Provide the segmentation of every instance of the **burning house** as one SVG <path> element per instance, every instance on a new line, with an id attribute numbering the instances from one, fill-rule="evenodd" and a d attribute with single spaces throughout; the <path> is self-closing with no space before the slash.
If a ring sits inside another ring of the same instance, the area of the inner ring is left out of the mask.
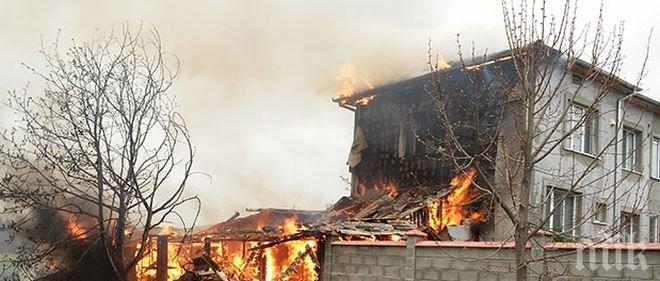
<path id="1" fill-rule="evenodd" d="M 422 230 L 432 240 L 480 240 L 485 230 L 489 229 L 490 202 L 473 184 L 478 181 L 476 170 L 457 171 L 433 158 L 442 148 L 442 128 L 435 120 L 430 92 L 431 74 L 376 88 L 365 82 L 369 90 L 353 93 L 356 81 L 351 70 L 342 70 L 342 78 L 348 80 L 339 98 L 335 99 L 338 104 L 355 112 L 355 132 L 348 162 L 352 176 L 351 195 L 341 198 L 327 210 L 316 211 L 266 209 L 249 210 L 257 213 L 244 217 L 235 217 L 209 228 L 187 236 L 166 230 L 155 233 L 147 255 L 136 267 L 136 280 L 205 280 L 203 276 L 213 276 L 211 280 L 319 280 L 324 257 L 324 241 L 330 237 L 343 241 L 402 241 L 411 230 Z M 479 140 L 496 134 L 497 106 L 484 104 L 497 95 L 500 84 L 485 80 L 491 87 L 487 89 L 488 97 L 478 95 L 471 87 L 463 69 L 453 68 L 442 72 L 441 78 L 451 82 L 447 92 L 455 95 L 455 110 L 449 113 L 453 121 L 464 124 L 460 138 L 468 140 L 474 149 L 483 149 L 488 143 Z M 493 73 L 502 71 L 505 64 L 500 63 L 474 69 L 485 79 L 499 76 Z"/>
<path id="2" fill-rule="evenodd" d="M 498 135 L 498 126 L 502 110 L 501 101 L 505 99 L 505 91 L 515 85 L 516 78 L 513 64 L 505 52 L 485 61 L 466 67 L 453 67 L 445 63 L 443 68 L 428 74 L 380 87 L 343 95 L 333 100 L 343 108 L 354 112 L 354 139 L 347 162 L 351 176 L 351 198 L 364 198 L 374 191 L 384 191 L 394 202 L 378 205 L 384 199 L 370 200 L 372 204 L 361 212 L 360 218 L 402 220 L 410 220 L 432 237 L 448 240 L 447 226 L 471 229 L 470 233 L 460 235 L 463 240 L 479 240 L 486 230 L 493 228 L 487 217 L 492 216 L 489 196 L 479 191 L 475 184 L 480 180 L 474 167 L 459 171 L 454 163 L 441 156 L 452 153 L 450 140 L 447 136 L 449 130 L 438 115 L 438 93 L 452 105 L 442 112 L 452 126 L 451 133 L 470 154 L 484 153 L 484 159 L 476 159 L 487 176 L 492 174 L 495 167 L 489 160 L 496 158 L 498 147 L 493 144 Z M 376 209 L 390 204 L 407 206 L 390 215 L 381 215 Z M 372 214 L 365 214 L 367 210 L 373 210 Z"/>

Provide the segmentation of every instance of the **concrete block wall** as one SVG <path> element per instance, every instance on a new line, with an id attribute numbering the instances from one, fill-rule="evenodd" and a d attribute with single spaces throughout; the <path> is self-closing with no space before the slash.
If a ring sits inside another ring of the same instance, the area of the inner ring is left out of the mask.
<path id="1" fill-rule="evenodd" d="M 324 281 L 392 280 L 421 281 L 450 280 L 515 280 L 515 256 L 513 245 L 496 242 L 451 242 L 419 241 L 413 239 L 407 242 L 379 241 L 355 241 L 327 242 L 326 247 L 323 277 Z M 537 257 L 545 256 L 547 260 L 530 265 L 530 280 L 660 280 L 660 244 L 603 244 L 575 253 L 583 245 L 563 243 L 554 243 L 546 251 L 530 248 L 531 254 Z"/>
<path id="2" fill-rule="evenodd" d="M 440 280 L 515 280 L 515 263 L 513 251 L 506 249 L 500 249 L 495 245 L 490 246 L 483 243 L 478 247 L 464 248 L 458 243 L 454 243 L 457 247 L 446 242 L 437 242 L 425 241 L 417 243 L 416 248 L 416 257 L 415 280 L 423 281 Z"/>
<path id="3" fill-rule="evenodd" d="M 366 244 L 360 245 L 339 243 L 332 245 L 332 254 L 330 258 L 331 265 L 329 275 L 324 272 L 324 276 L 327 276 L 336 281 L 369 280 L 406 280 L 406 274 L 409 274 L 410 269 L 406 266 L 406 252 L 405 241 L 397 244 L 380 245 L 372 244 Z"/>

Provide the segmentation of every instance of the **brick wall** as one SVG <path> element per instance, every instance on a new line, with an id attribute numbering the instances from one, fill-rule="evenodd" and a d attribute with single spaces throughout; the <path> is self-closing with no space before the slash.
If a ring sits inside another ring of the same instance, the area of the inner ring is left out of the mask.
<path id="1" fill-rule="evenodd" d="M 325 260 L 323 270 L 323 281 L 382 280 L 415 280 L 420 281 L 443 280 L 515 280 L 515 258 L 513 245 L 494 242 L 448 242 L 418 241 L 415 237 L 407 242 L 345 241 L 326 242 Z M 546 262 L 537 262 L 530 266 L 531 280 L 537 280 L 541 277 L 552 280 L 660 280 L 660 244 L 604 244 L 584 249 L 584 245 L 564 243 L 547 243 L 545 252 L 530 247 L 531 254 L 537 257 L 546 256 Z"/>

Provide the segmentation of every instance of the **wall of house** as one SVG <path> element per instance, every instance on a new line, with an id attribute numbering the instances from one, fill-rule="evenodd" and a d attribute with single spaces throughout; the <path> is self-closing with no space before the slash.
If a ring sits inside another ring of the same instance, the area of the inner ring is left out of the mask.
<path id="1" fill-rule="evenodd" d="M 406 280 L 410 281 L 453 280 L 515 280 L 515 267 L 514 250 L 511 245 L 498 242 L 453 242 L 419 241 L 413 239 L 407 242 L 381 242 L 371 241 L 329 242 L 323 267 L 323 281 L 379 280 Z M 552 244 L 552 250 L 541 251 L 531 248 L 532 254 L 537 256 L 544 255 L 549 259 L 544 263 L 538 262 L 531 266 L 530 275 L 533 280 L 543 276 L 553 279 L 560 276 L 562 280 L 574 278 L 582 280 L 620 280 L 626 278 L 637 280 L 660 280 L 660 245 L 640 245 L 606 244 L 598 246 L 593 250 L 576 253 L 576 244 Z M 548 258 L 555 255 L 560 257 Z"/>
<path id="2" fill-rule="evenodd" d="M 597 105 L 598 115 L 597 121 L 596 154 L 603 150 L 601 155 L 592 155 L 573 151 L 565 144 L 558 145 L 546 158 L 535 165 L 533 178 L 535 183 L 532 198 L 538 205 L 545 200 L 547 186 L 566 188 L 576 184 L 576 179 L 585 175 L 576 186 L 576 191 L 583 194 L 577 217 L 584 219 L 578 231 L 583 240 L 597 241 L 603 238 L 613 242 L 619 238 L 612 235 L 612 227 L 620 225 L 619 214 L 623 211 L 640 214 L 640 241 L 649 241 L 649 218 L 659 214 L 659 197 L 660 181 L 650 178 L 650 142 L 653 135 L 660 136 L 660 127 L 655 113 L 635 106 L 624 106 L 622 115 L 623 125 L 640 131 L 642 137 L 640 170 L 633 172 L 626 171 L 621 168 L 621 145 L 622 133 L 614 124 L 617 118 L 617 100 L 625 97 L 624 93 L 612 90 L 613 92 Z M 590 106 L 602 85 L 595 83 L 587 83 L 575 94 L 577 87 L 572 81 L 571 73 L 567 73 L 562 82 L 563 94 L 551 102 L 552 108 L 547 115 L 542 118 L 547 124 L 562 122 L 558 113 L 573 102 Z M 596 203 L 606 203 L 608 207 L 607 212 L 607 225 L 593 220 Z M 555 71 L 553 85 L 559 84 L 564 70 L 559 66 Z M 539 221 L 546 217 L 544 210 L 539 209 L 536 215 Z M 562 128 L 554 136 L 559 137 L 566 128 Z M 618 140 L 618 149 L 618 158 L 614 155 Z"/>

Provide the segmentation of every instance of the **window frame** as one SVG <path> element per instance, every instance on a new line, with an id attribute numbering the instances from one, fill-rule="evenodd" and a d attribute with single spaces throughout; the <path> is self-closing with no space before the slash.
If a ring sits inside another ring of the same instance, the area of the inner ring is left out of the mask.
<path id="1" fill-rule="evenodd" d="M 608 223 L 608 212 L 607 203 L 601 202 L 596 202 L 594 206 L 594 212 L 593 221 L 591 222 L 598 224 L 607 225 Z M 601 219 L 601 215 L 602 213 L 602 217 Z"/>
<path id="2" fill-rule="evenodd" d="M 558 188 L 553 186 L 546 186 L 546 203 L 545 212 L 547 219 L 546 228 L 551 231 L 564 235 L 576 236 L 579 235 L 580 226 L 577 225 L 577 220 L 580 216 L 581 208 L 581 194 L 576 192 L 571 192 L 565 189 Z M 570 225 L 566 222 L 567 200 L 572 201 L 572 212 Z M 555 209 L 555 205 L 560 198 L 556 198 L 564 195 L 569 194 L 559 203 L 563 206 Z M 559 219 L 555 222 L 555 216 L 559 214 Z M 558 221 L 561 225 L 559 226 L 554 226 Z M 549 212 L 553 209 L 556 210 L 552 213 Z"/>
<path id="3" fill-rule="evenodd" d="M 571 78 L 571 80 L 572 84 L 580 86 L 583 86 L 584 84 L 584 76 L 574 73 L 572 73 Z"/>
<path id="4" fill-rule="evenodd" d="M 656 136 L 652 136 L 651 139 L 651 143 L 650 148 L 651 146 L 650 163 L 650 177 L 657 180 L 660 180 L 660 138 Z"/>
<path id="5" fill-rule="evenodd" d="M 594 156 L 597 150 L 598 136 L 598 119 L 594 116 L 598 116 L 598 113 L 587 115 L 589 107 L 573 101 L 569 101 L 569 106 L 565 122 L 567 131 L 573 130 L 576 125 L 584 119 L 583 123 L 567 136 L 564 146 L 567 150 L 587 155 Z"/>
<path id="6" fill-rule="evenodd" d="M 654 215 L 649 217 L 649 243 L 659 243 L 660 241 L 660 234 L 658 222 L 658 215 Z"/>
<path id="7" fill-rule="evenodd" d="M 633 128 L 624 127 L 622 131 L 622 169 L 633 172 L 641 172 L 641 161 L 642 156 L 640 152 L 641 152 L 642 146 L 641 142 L 642 132 Z M 634 151 L 629 158 L 628 154 L 629 152 L 628 145 L 628 136 L 632 136 L 634 143 L 633 149 Z"/>
<path id="8" fill-rule="evenodd" d="M 641 224 L 640 219 L 640 215 L 635 213 L 625 212 L 621 212 L 621 226 L 622 230 L 621 237 L 621 242 L 628 243 L 640 243 L 640 228 Z"/>

